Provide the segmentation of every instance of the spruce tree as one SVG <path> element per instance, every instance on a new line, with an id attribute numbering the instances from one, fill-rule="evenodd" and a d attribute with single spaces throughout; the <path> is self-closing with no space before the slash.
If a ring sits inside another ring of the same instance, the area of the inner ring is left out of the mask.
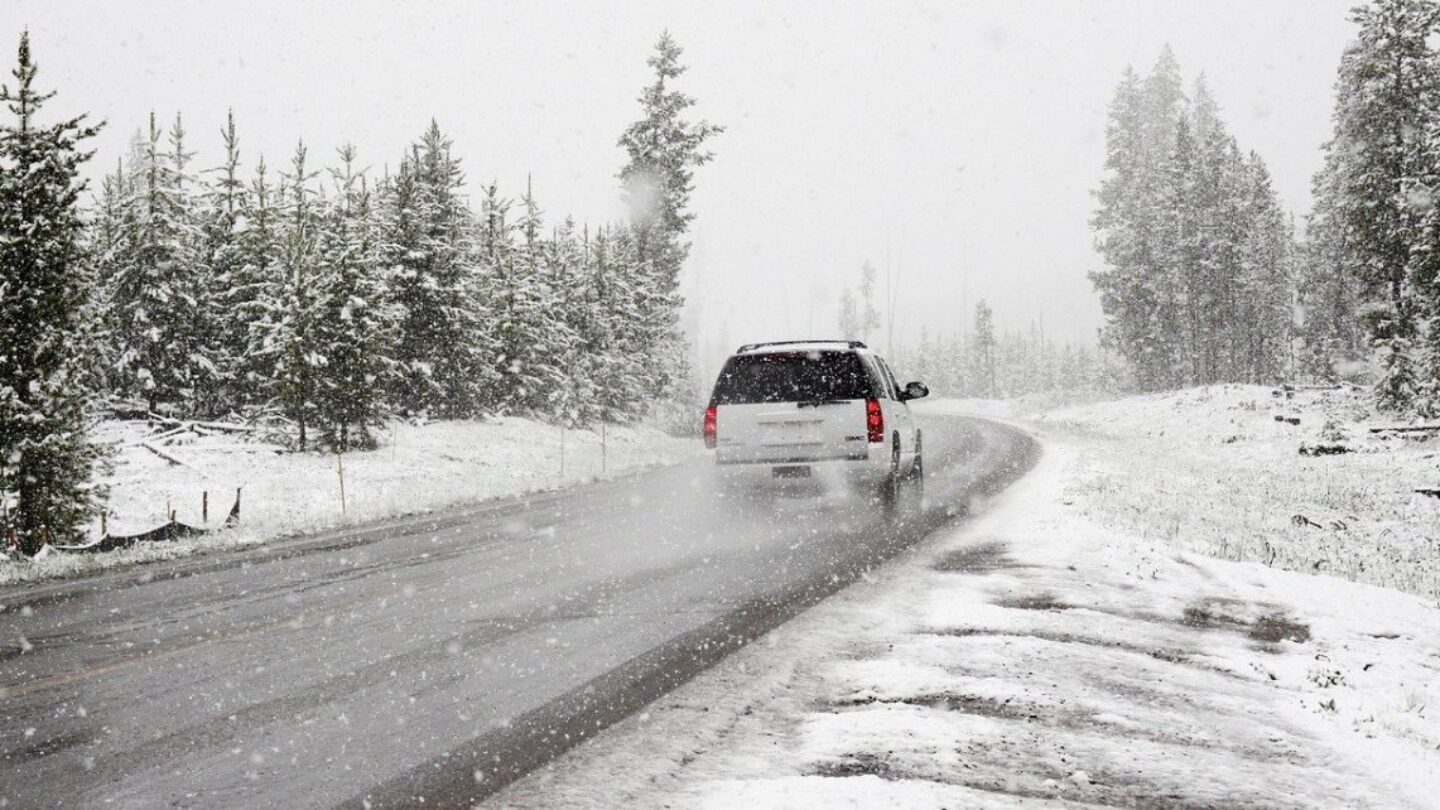
<path id="1" fill-rule="evenodd" d="M 1388 302 L 1394 312 L 1393 327 L 1401 338 L 1414 336 L 1416 312 L 1407 280 L 1419 216 L 1425 208 L 1413 194 L 1416 180 L 1433 173 L 1423 139 L 1434 118 L 1434 100 L 1440 92 L 1440 67 L 1432 43 L 1440 18 L 1440 6 L 1430 0 L 1378 0 L 1353 10 L 1351 18 L 1361 29 L 1342 57 L 1336 88 L 1335 131 L 1329 149 L 1336 154 L 1341 211 L 1351 239 L 1348 248 L 1372 300 Z"/>
<path id="2" fill-rule="evenodd" d="M 628 229 L 617 232 L 609 228 L 601 228 L 588 241 L 585 293 L 585 306 L 593 315 L 580 337 L 585 350 L 582 362 L 582 376 L 593 381 L 596 387 L 592 416 L 584 421 L 614 421 L 634 413 L 646 403 L 644 368 L 647 358 L 635 352 L 634 330 L 639 318 L 633 286 L 635 268 L 639 265 L 634 244 L 628 237 Z"/>
<path id="3" fill-rule="evenodd" d="M 593 384 L 578 377 L 583 348 L 581 338 L 584 323 L 590 316 L 584 301 L 584 254 L 572 219 L 567 218 L 548 241 L 544 255 L 544 285 L 548 297 L 545 308 L 546 317 L 545 363 L 554 369 L 556 377 L 553 389 L 548 396 L 548 410 L 560 424 L 573 427 L 581 424 L 584 403 L 593 399 Z"/>
<path id="4" fill-rule="evenodd" d="M 976 395 L 988 398 L 995 398 L 999 396 L 999 390 L 997 386 L 997 343 L 994 327 L 993 312 L 985 300 L 981 299 L 976 305 L 972 343 L 973 360 L 971 366 L 974 381 L 972 388 Z"/>
<path id="5" fill-rule="evenodd" d="M 1111 104 L 1106 136 L 1106 164 L 1092 221 L 1105 267 L 1091 274 L 1107 319 L 1101 342 L 1127 361 L 1138 387 L 1149 390 L 1232 381 L 1275 380 L 1285 372 L 1289 351 L 1293 234 L 1269 186 L 1268 173 L 1258 156 L 1245 157 L 1226 128 L 1218 105 L 1202 77 L 1194 84 L 1193 99 L 1185 99 L 1177 65 L 1167 47 L 1150 76 L 1143 80 L 1127 69 Z M 1038 350 L 1044 364 L 1052 360 L 1051 348 L 1042 344 Z"/>
<path id="6" fill-rule="evenodd" d="M 278 248 L 271 271 L 275 280 L 268 288 L 263 311 L 256 326 L 259 339 L 258 352 L 265 393 L 272 408 L 295 424 L 297 448 L 303 451 L 309 447 L 318 412 L 319 370 L 325 360 L 319 349 L 317 329 L 319 314 L 317 301 L 318 241 L 321 224 L 313 181 L 315 174 L 307 165 L 307 150 L 302 142 L 295 150 L 289 172 L 282 174 L 283 189 L 277 222 Z"/>
<path id="7" fill-rule="evenodd" d="M 141 398 L 150 410 L 190 416 L 196 412 L 199 392 L 208 388 L 217 372 L 198 321 L 205 281 L 200 272 L 199 243 L 182 129 L 178 120 L 171 134 L 170 152 L 163 151 L 161 131 L 153 114 L 131 167 L 130 198 L 126 201 L 124 254 L 113 263 L 111 285 L 110 331 L 117 344 L 118 381 L 122 393 Z"/>
<path id="8" fill-rule="evenodd" d="M 78 169 L 92 155 L 79 145 L 99 131 L 81 116 L 45 125 L 38 114 L 54 95 L 35 88 L 37 65 L 32 59 L 28 31 L 20 37 L 14 83 L 0 84 L 0 98 L 11 117 L 0 125 L 0 534 L 17 536 L 23 552 L 34 553 L 47 539 L 71 540 L 94 512 L 97 493 L 91 483 L 92 470 L 102 454 L 86 433 L 86 411 L 92 392 L 85 354 L 89 324 L 84 318 L 91 280 L 81 249 L 83 224 L 77 201 L 85 186 Z"/>
<path id="9" fill-rule="evenodd" d="M 223 291 L 222 305 L 226 314 L 223 342 L 227 358 L 231 395 L 234 406 L 242 412 L 252 413 L 267 404 L 269 383 L 273 373 L 273 358 L 267 349 L 268 327 L 282 316 L 276 309 L 284 279 L 281 266 L 280 191 L 271 181 L 265 160 L 261 156 L 242 200 L 242 214 L 237 226 L 238 267 Z"/>
<path id="10" fill-rule="evenodd" d="M 201 218 L 201 255 L 209 290 L 205 298 L 209 313 L 205 321 L 205 343 L 211 347 L 219 370 L 216 376 L 217 390 L 207 409 L 215 415 L 237 412 L 251 400 L 244 376 L 249 343 L 249 314 L 255 312 L 255 300 L 262 285 L 249 271 L 241 234 L 248 205 L 245 184 L 240 175 L 239 142 L 232 111 L 221 133 L 225 156 L 220 166 L 210 171 L 215 177 L 206 190 Z"/>
<path id="11" fill-rule="evenodd" d="M 496 378 L 486 353 L 491 328 L 485 316 L 471 211 L 460 191 L 464 179 L 458 158 L 452 155 L 450 143 L 433 120 L 420 142 L 412 146 L 385 192 L 383 248 L 391 285 L 391 298 L 401 313 L 395 356 L 399 366 L 395 395 L 395 406 L 404 413 L 456 418 L 479 415 L 484 398 L 492 394 Z"/>
<path id="12" fill-rule="evenodd" d="M 842 292 L 840 298 L 838 318 L 838 324 L 841 339 L 854 340 L 860 339 L 861 332 L 859 311 L 854 294 L 847 286 Z"/>
<path id="13" fill-rule="evenodd" d="M 684 348 L 679 329 L 679 273 L 691 247 L 685 236 L 695 215 L 690 209 L 694 169 L 714 158 L 704 145 L 724 128 L 704 121 L 692 122 L 685 117 L 695 100 L 672 85 L 687 69 L 679 62 L 683 52 L 667 31 L 662 34 L 648 63 L 654 72 L 654 81 L 645 88 L 640 98 L 642 117 L 624 130 L 619 142 L 629 158 L 620 175 L 629 212 L 634 250 L 647 293 L 641 314 L 647 322 L 642 343 L 636 348 L 651 360 L 652 396 L 658 399 L 676 396 L 676 386 L 689 374 L 683 366 Z"/>
<path id="14" fill-rule="evenodd" d="M 493 183 L 486 189 L 482 212 L 480 250 L 489 294 L 487 309 L 491 324 L 495 385 L 488 403 L 500 412 L 519 413 L 542 412 L 550 394 L 558 384 L 559 372 L 546 358 L 549 320 L 543 274 L 544 248 L 540 235 L 541 223 L 538 206 L 528 190 L 518 224 L 509 223 L 510 202 L 500 197 L 497 186 Z"/>
<path id="15" fill-rule="evenodd" d="M 387 298 L 370 199 L 363 177 L 355 171 L 355 148 L 347 145 L 339 150 L 341 166 L 331 172 L 336 194 L 323 204 L 315 261 L 313 341 L 316 358 L 312 368 L 315 376 L 314 415 L 320 442 L 340 452 L 373 447 L 375 442 L 369 430 L 381 424 L 386 413 L 385 385 L 392 370 L 391 344 L 394 319 Z"/>
<path id="16" fill-rule="evenodd" d="M 877 294 L 876 290 L 877 274 L 876 268 L 867 260 L 862 264 L 859 288 L 859 325 L 860 340 L 869 343 L 871 331 L 880 328 L 880 315 L 875 303 Z"/>
<path id="17" fill-rule="evenodd" d="M 1299 264 L 1297 290 L 1303 348 L 1300 359 L 1302 373 L 1323 382 L 1337 381 L 1339 364 L 1363 357 L 1366 351 L 1366 341 L 1359 328 L 1357 309 L 1361 302 L 1360 281 L 1348 263 L 1350 240 L 1344 226 L 1338 162 L 1342 156 L 1327 147 L 1324 166 L 1312 181 L 1312 208 L 1305 224 L 1305 239 L 1298 255 Z"/>

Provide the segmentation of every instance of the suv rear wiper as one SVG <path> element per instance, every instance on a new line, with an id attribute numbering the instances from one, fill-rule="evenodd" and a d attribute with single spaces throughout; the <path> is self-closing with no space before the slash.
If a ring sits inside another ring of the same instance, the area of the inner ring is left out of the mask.
<path id="1" fill-rule="evenodd" d="M 800 401 L 796 403 L 798 408 L 817 407 L 825 405 L 846 404 L 851 400 L 843 399 L 816 399 L 814 400 Z"/>

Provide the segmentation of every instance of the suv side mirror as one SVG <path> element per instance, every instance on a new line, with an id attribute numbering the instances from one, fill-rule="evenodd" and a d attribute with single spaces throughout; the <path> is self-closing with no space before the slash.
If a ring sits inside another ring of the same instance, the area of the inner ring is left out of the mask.
<path id="1" fill-rule="evenodd" d="M 923 398 L 929 395 L 929 389 L 923 383 L 916 381 L 911 381 L 904 388 L 901 399 L 906 401 Z"/>

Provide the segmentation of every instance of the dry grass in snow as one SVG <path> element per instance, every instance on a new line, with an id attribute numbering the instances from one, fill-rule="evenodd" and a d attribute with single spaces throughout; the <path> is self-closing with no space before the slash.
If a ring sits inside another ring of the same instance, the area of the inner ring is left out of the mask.
<path id="1" fill-rule="evenodd" d="M 1338 390 L 1289 392 L 1261 386 L 1225 385 L 1048 411 L 1032 420 L 1044 434 L 1082 447 L 1086 461 L 1067 493 L 1086 514 L 1104 524 L 1210 556 L 1251 561 L 1308 573 L 1325 573 L 1440 598 L 1440 499 L 1415 493 L 1415 489 L 1440 486 L 1440 433 L 1403 436 L 1370 433 L 1371 426 L 1396 424 L 1367 410 L 1365 392 Z M 1343 446 L 1354 452 L 1306 457 L 1299 449 L 1318 445 Z"/>

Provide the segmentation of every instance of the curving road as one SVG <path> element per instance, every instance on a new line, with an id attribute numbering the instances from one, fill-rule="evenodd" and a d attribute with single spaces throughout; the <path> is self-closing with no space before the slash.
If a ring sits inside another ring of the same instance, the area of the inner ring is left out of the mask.
<path id="1" fill-rule="evenodd" d="M 710 491 L 708 459 L 563 492 L 273 544 L 264 548 L 136 568 L 74 582 L 0 591 L 0 807 L 220 807 L 411 806 L 467 806 L 647 703 L 961 514 L 972 497 L 999 490 L 1030 467 L 1039 449 L 1019 430 L 983 420 L 924 415 L 928 495 L 926 511 L 895 521 L 854 500 L 784 497 L 746 505 L 718 501 Z"/>

